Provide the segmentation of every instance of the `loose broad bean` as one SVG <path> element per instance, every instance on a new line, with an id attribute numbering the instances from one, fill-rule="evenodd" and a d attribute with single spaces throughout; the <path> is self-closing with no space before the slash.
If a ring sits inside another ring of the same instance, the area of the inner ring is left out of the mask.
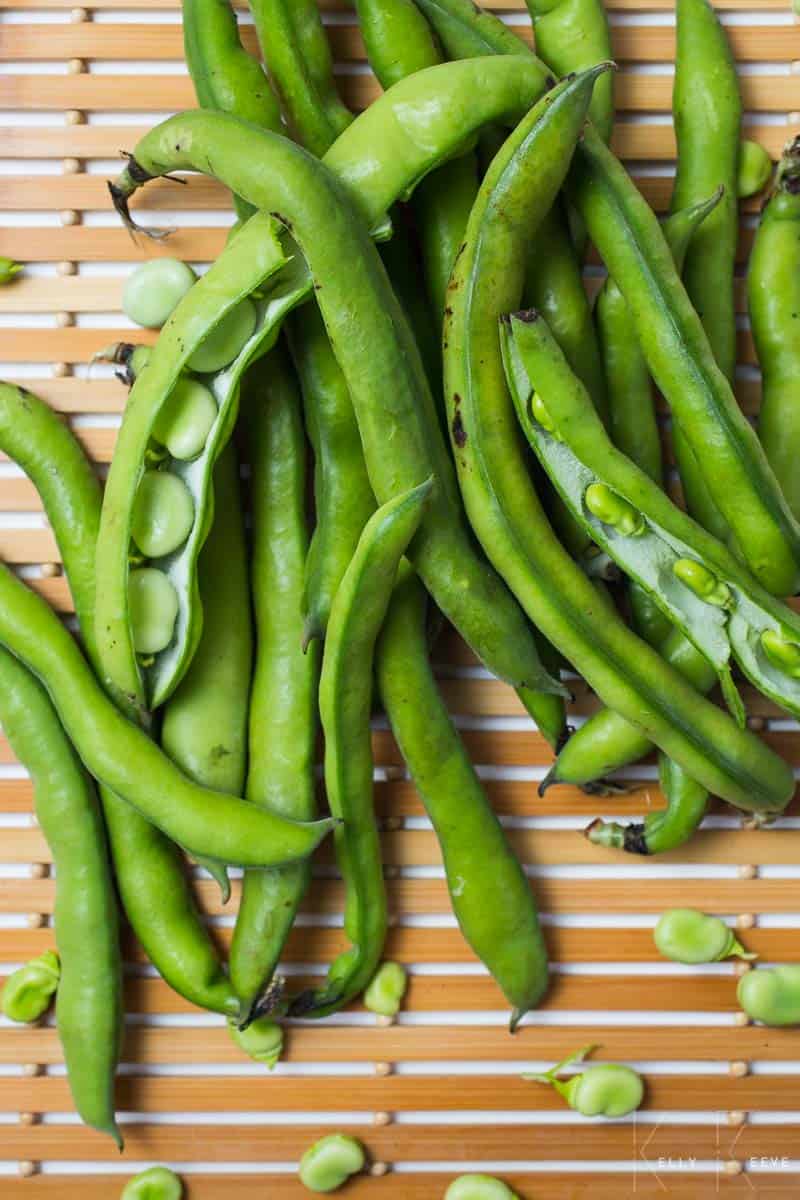
<path id="1" fill-rule="evenodd" d="M 308 1190 L 319 1193 L 328 1193 L 336 1190 L 344 1184 L 348 1178 L 362 1170 L 366 1161 L 363 1147 L 355 1138 L 342 1134 L 331 1134 L 319 1140 L 304 1153 L 299 1163 L 299 1179 Z"/>
<path id="2" fill-rule="evenodd" d="M 59 983 L 60 975 L 60 961 L 55 951 L 47 951 L 16 970 L 6 979 L 2 993 L 2 1012 L 11 1021 L 28 1023 L 38 1020 L 49 1008 Z"/>
<path id="3" fill-rule="evenodd" d="M 23 264 L 18 263 L 8 257 L 0 256 L 0 286 L 3 286 L 13 281 L 17 274 L 23 270 Z"/>
<path id="4" fill-rule="evenodd" d="M 217 407 L 213 394 L 200 382 L 185 376 L 179 379 L 160 411 L 153 425 L 153 438 L 167 449 L 173 458 L 183 461 L 189 461 L 197 457 L 203 450 L 217 416 Z M 134 376 L 141 372 L 136 368 Z"/>
<path id="5" fill-rule="evenodd" d="M 154 1166 L 138 1174 L 128 1181 L 121 1194 L 120 1200 L 180 1200 L 184 1194 L 183 1184 L 180 1178 L 170 1169 L 160 1166 Z"/>
<path id="6" fill-rule="evenodd" d="M 126 316 L 138 325 L 148 328 L 161 328 L 165 323 L 183 297 L 197 281 L 196 275 L 189 265 L 175 258 L 156 258 L 139 265 L 126 280 L 122 298 L 122 309 Z"/>
<path id="7" fill-rule="evenodd" d="M 800 965 L 782 965 L 771 969 L 760 968 L 743 975 L 737 987 L 737 998 L 743 1009 L 751 1018 L 769 1026 L 787 1026 L 800 1024 Z"/>
<path id="8" fill-rule="evenodd" d="M 272 1070 L 280 1059 L 282 1053 L 284 1040 L 282 1027 L 267 1017 L 261 1017 L 251 1022 L 246 1029 L 240 1029 L 235 1021 L 228 1021 L 228 1028 L 234 1042 L 249 1057 L 263 1064 Z"/>
<path id="9" fill-rule="evenodd" d="M 191 529 L 194 517 L 194 506 L 191 494 L 183 481 L 175 475 L 157 470 L 147 470 L 140 483 L 133 509 L 131 531 L 135 546 L 148 558 L 159 558 L 169 554 L 184 542 Z"/>
<path id="10" fill-rule="evenodd" d="M 644 1098 L 644 1085 L 641 1077 L 628 1066 L 617 1064 L 597 1064 L 563 1082 L 556 1077 L 565 1068 L 582 1062 L 595 1047 L 588 1046 L 558 1063 L 547 1072 L 540 1074 L 523 1074 L 524 1079 L 549 1084 L 555 1088 L 571 1108 L 587 1117 L 620 1118 L 639 1108 Z"/>
<path id="11" fill-rule="evenodd" d="M 761 144 L 745 138 L 741 143 L 738 170 L 737 184 L 738 196 L 741 200 L 750 197 L 762 191 L 766 186 L 772 174 L 774 164 L 770 154 Z"/>
<path id="12" fill-rule="evenodd" d="M 407 973 L 399 963 L 387 962 L 381 965 L 364 992 L 363 1001 L 366 1008 L 380 1015 L 395 1016 L 400 1009 L 408 983 Z"/>
<path id="13" fill-rule="evenodd" d="M 730 957 L 753 959 L 758 955 L 747 953 L 732 931 L 721 919 L 709 916 L 692 908 L 677 908 L 669 910 L 662 915 L 654 929 L 654 940 L 657 947 L 664 956 L 678 962 L 689 964 L 717 962 Z"/>
<path id="14" fill-rule="evenodd" d="M 520 1200 L 503 1181 L 484 1174 L 465 1174 L 452 1181 L 445 1194 L 444 1200 Z"/>

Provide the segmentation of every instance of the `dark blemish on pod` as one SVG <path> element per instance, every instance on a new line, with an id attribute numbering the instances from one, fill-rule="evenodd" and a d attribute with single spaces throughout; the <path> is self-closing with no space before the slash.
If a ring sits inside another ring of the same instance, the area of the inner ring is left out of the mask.
<path id="1" fill-rule="evenodd" d="M 289 232 L 292 232 L 293 227 L 291 221 L 277 211 L 274 211 L 269 214 L 280 222 Z"/>
<path id="2" fill-rule="evenodd" d="M 548 74 L 545 78 L 545 86 L 548 90 L 555 87 L 557 82 L 555 78 L 552 74 Z"/>
<path id="3" fill-rule="evenodd" d="M 463 448 L 467 441 L 467 434 L 464 426 L 459 407 L 461 400 L 459 395 L 455 393 L 454 400 L 456 411 L 452 423 L 452 434 L 455 445 L 459 448 Z"/>
<path id="4" fill-rule="evenodd" d="M 514 314 L 514 319 L 522 323 L 529 324 L 533 324 L 541 319 L 541 314 L 536 308 L 531 308 L 526 310 L 522 310 Z"/>

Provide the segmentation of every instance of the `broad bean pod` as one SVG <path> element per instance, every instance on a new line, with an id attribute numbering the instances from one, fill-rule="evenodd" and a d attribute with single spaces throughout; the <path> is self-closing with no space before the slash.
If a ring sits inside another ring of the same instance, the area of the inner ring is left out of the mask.
<path id="1" fill-rule="evenodd" d="M 249 0 L 263 56 L 293 135 L 314 154 L 321 156 L 352 120 L 352 116 L 337 94 L 330 51 L 315 0 Z"/>
<path id="2" fill-rule="evenodd" d="M 51 851 L 56 871 L 55 930 L 60 963 L 56 1004 L 56 1022 L 75 1108 L 85 1123 L 111 1136 L 121 1149 L 123 1141 L 115 1120 L 114 1079 L 120 1051 L 123 1022 L 121 960 L 118 911 L 101 812 L 96 791 L 69 742 L 45 690 L 25 666 L 5 650 L 0 650 L 0 716 L 4 733 L 33 780 L 36 814 Z"/>
<path id="3" fill-rule="evenodd" d="M 567 194 L 630 307 L 633 331 L 640 343 L 652 375 L 701 465 L 711 497 L 730 527 L 740 553 L 762 585 L 777 595 L 791 595 L 800 583 L 800 526 L 794 519 L 755 434 L 736 402 L 729 383 L 716 363 L 709 340 L 677 274 L 656 217 L 630 177 L 590 124 L 578 147 L 567 182 Z M 468 54 L 504 54 L 517 57 L 528 49 L 496 18 L 468 0 L 418 0 L 452 58 Z"/>
<path id="4" fill-rule="evenodd" d="M 412 200 L 418 227 L 423 257 L 423 271 L 435 322 L 441 327 L 447 302 L 447 287 L 478 189 L 478 172 L 475 154 L 468 153 L 445 163 L 421 182 Z M 404 78 L 441 61 L 440 49 L 427 21 L 412 0 L 359 0 L 357 9 L 370 65 L 385 89 Z M 543 735 L 555 748 L 563 738 L 565 727 L 564 698 L 522 687 L 517 689 L 519 698 Z M 537 639 L 539 654 L 547 668 L 557 679 L 559 666 L 552 662 L 552 650 Z M 446 420 L 443 405 L 440 416 Z"/>
<path id="5" fill-rule="evenodd" d="M 590 842 L 610 848 L 645 855 L 659 854 L 675 849 L 690 840 L 704 817 L 708 806 L 708 790 L 685 773 L 675 762 L 662 755 L 659 759 L 659 782 L 668 804 L 664 810 L 647 814 L 642 822 L 632 822 L 626 825 L 597 819 L 588 826 L 585 832 Z"/>
<path id="6" fill-rule="evenodd" d="M 800 311 L 800 137 L 786 146 L 779 165 L 772 193 L 763 211 L 754 242 L 748 272 L 748 305 L 751 324 L 762 375 L 762 399 L 758 428 L 764 449 L 795 515 L 800 517 L 800 483 L 797 470 L 798 450 L 800 446 L 800 330 L 797 315 Z"/>
<path id="7" fill-rule="evenodd" d="M 334 176 L 284 139 L 255 131 L 220 114 L 186 113 L 157 127 L 137 148 L 139 181 L 180 164 L 207 170 L 209 160 L 203 143 L 226 146 L 226 155 L 214 157 L 214 168 L 238 193 L 267 204 L 284 222 L 288 221 L 309 262 L 328 333 L 345 374 L 358 419 L 373 490 L 381 501 L 433 471 L 437 481 L 434 496 L 410 554 L 443 610 L 495 674 L 511 682 L 557 692 L 563 689 L 543 671 L 524 617 L 499 580 L 475 552 L 461 514 L 451 464 L 437 428 L 433 403 L 407 323 L 387 282 L 366 228 L 354 218 Z M 430 137 L 423 148 L 414 141 L 415 122 L 410 111 L 402 135 L 410 151 L 404 156 L 407 169 L 413 160 L 433 166 Z M 387 412 L 375 404 L 375 395 L 384 392 L 376 377 L 392 377 L 392 441 L 386 442 Z M 433 68 L 414 78 L 414 96 L 429 95 L 432 75 L 443 81 L 445 68 Z M 337 147 L 381 104 L 377 102 L 341 136 Z M 334 234 L 323 246 L 316 235 L 323 220 Z M 342 256 L 351 265 L 346 282 L 340 274 Z M 137 186 L 129 175 L 119 192 L 128 192 Z M 405 80 L 383 98 L 406 92 Z M 390 122 L 382 144 L 395 142 Z M 436 107 L 429 114 L 434 131 L 439 123 Z M 257 135 L 260 153 L 255 154 L 253 140 Z M 489 60 L 475 65 L 482 72 Z"/>
<path id="8" fill-rule="evenodd" d="M 733 656 L 754 686 L 789 711 L 800 714 L 800 682 L 795 671 L 793 646 L 800 645 L 800 620 L 791 609 L 765 591 L 730 551 L 680 510 L 650 478 L 611 444 L 582 384 L 578 381 L 543 321 L 533 311 L 510 318 L 501 333 L 509 376 L 515 380 L 513 389 L 519 420 L 540 461 L 572 510 L 598 544 L 631 576 L 651 593 L 653 599 L 716 668 L 731 712 L 743 719 L 743 706 L 730 676 L 730 660 Z M 546 413 L 547 428 L 536 415 Z M 529 402 L 535 388 L 536 403 Z"/>
<path id="9" fill-rule="evenodd" d="M 607 14 L 602 0 L 525 0 L 532 19 L 537 54 L 558 76 L 565 76 L 573 72 L 585 70 L 598 63 L 613 57 Z M 614 116 L 614 75 L 605 75 L 597 81 L 588 113 L 599 134 L 607 143 L 610 139 Z"/>
<path id="10" fill-rule="evenodd" d="M 117 710 L 101 688 L 75 642 L 44 602 L 5 567 L 0 570 L 0 640 L 44 682 L 66 731 L 90 773 L 188 851 L 233 864 L 257 866 L 275 865 L 307 857 L 337 822 L 330 820 L 295 823 L 236 798 L 192 783 L 137 726 Z M 74 695 L 81 695 L 82 705 L 74 705 Z"/>
<path id="11" fill-rule="evenodd" d="M 165 702 L 186 673 L 202 632 L 202 611 L 198 599 L 197 562 L 213 516 L 212 468 L 230 435 L 237 411 L 239 381 L 246 366 L 274 340 L 275 306 L 286 312 L 285 301 L 268 295 L 255 303 L 255 327 L 234 359 L 220 373 L 194 381 L 212 395 L 211 424 L 203 420 L 198 450 L 193 445 L 183 458 L 171 455 L 157 435 L 170 438 L 159 426 L 169 414 L 169 403 L 185 406 L 186 369 L 194 352 L 227 315 L 281 268 L 287 261 L 268 217 L 257 213 L 233 238 L 226 252 L 180 303 L 164 327 L 144 370 L 134 382 L 105 489 L 97 547 L 97 605 L 95 634 L 103 670 L 103 683 L 122 704 L 134 704 L 140 713 Z M 136 497 L 150 460 L 182 483 L 192 499 L 193 523 L 188 535 L 172 552 L 150 564 L 147 569 L 158 572 L 177 599 L 178 609 L 174 629 L 162 651 L 145 657 L 136 654 L 131 618 L 130 577 L 132 522 Z"/>
<path id="12" fill-rule="evenodd" d="M 398 565 L 421 520 L 424 507 L 433 489 L 432 479 L 384 504 L 369 520 L 335 598 L 324 649 L 319 698 L 321 719 L 325 738 L 324 782 L 331 811 L 342 819 L 335 840 L 337 859 L 346 889 L 344 927 L 351 944 L 331 965 L 324 985 L 295 997 L 289 1008 L 291 1015 L 320 1017 L 337 1010 L 365 988 L 373 976 L 381 957 L 387 924 L 386 898 L 373 800 L 373 765 L 370 724 L 375 643 L 388 610 Z"/>
<path id="13" fill-rule="evenodd" d="M 194 903 L 180 852 L 158 829 L 107 788 L 99 788 L 113 859 L 117 885 L 126 915 L 148 957 L 166 981 L 191 1002 L 218 1012 L 236 1012 L 237 1001 Z M 94 630 L 94 562 L 101 501 L 99 483 L 81 447 L 71 431 L 46 404 L 31 393 L 7 384 L 0 386 L 0 447 L 27 473 L 39 493 L 59 546 L 89 660 L 99 669 Z M 139 370 L 146 358 L 140 351 L 127 349 L 128 368 Z M 52 462 L 60 464 L 57 473 L 52 470 Z"/>
<path id="14" fill-rule="evenodd" d="M 513 405 L 504 385 L 500 341 L 492 320 L 521 284 L 519 247 L 536 212 L 531 196 L 545 207 L 548 178 L 555 191 L 559 181 L 558 164 L 564 169 L 567 134 L 558 100 L 569 110 L 591 79 L 591 73 L 552 90 L 542 108 L 534 109 L 515 132 L 484 182 L 451 283 L 451 315 L 446 326 L 446 393 L 450 410 L 453 448 L 465 501 L 473 526 L 486 551 L 503 570 L 533 621 L 606 701 L 643 730 L 704 784 L 749 806 L 757 795 L 762 808 L 782 808 L 791 790 L 785 766 L 754 737 L 736 729 L 718 709 L 702 699 L 619 621 L 610 605 L 562 549 L 543 516 L 517 438 Z M 573 107 L 576 137 L 581 124 Z"/>
<path id="15" fill-rule="evenodd" d="M 426 594 L 406 563 L 401 568 L 389 612 L 377 644 L 376 667 L 379 690 L 391 726 L 439 841 L 452 908 L 465 939 L 489 970 L 513 1007 L 512 1027 L 542 999 L 548 980 L 547 953 L 530 884 L 511 848 L 443 702 L 430 667 L 426 631 Z"/>
<path id="16" fill-rule="evenodd" d="M 257 649 L 249 718 L 249 759 L 245 797 L 255 804 L 294 819 L 311 820 L 316 808 L 315 758 L 317 733 L 318 646 L 303 650 L 303 579 L 308 547 L 306 505 L 306 449 L 299 392 L 284 349 L 278 344 L 269 355 L 267 371 L 260 362 L 246 378 L 243 387 L 243 423 L 251 468 L 252 548 L 252 599 L 257 631 Z M 270 870 L 246 870 L 230 953 L 230 975 L 241 1004 L 240 1023 L 245 1024 L 261 1011 L 262 997 L 267 1011 L 278 1005 L 280 989 L 274 986 L 274 971 L 310 878 L 310 863 L 305 861 Z"/>

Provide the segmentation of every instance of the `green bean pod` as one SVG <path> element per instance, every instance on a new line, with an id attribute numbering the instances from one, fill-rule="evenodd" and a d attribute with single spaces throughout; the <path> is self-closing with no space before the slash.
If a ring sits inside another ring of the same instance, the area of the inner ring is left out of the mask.
<path id="1" fill-rule="evenodd" d="M 388 610 L 399 562 L 420 523 L 424 507 L 433 489 L 432 479 L 384 504 L 369 520 L 335 598 L 324 650 L 319 696 L 322 724 L 325 737 L 325 785 L 331 811 L 342 819 L 335 840 L 337 859 L 346 889 L 344 929 L 352 945 L 333 962 L 324 985 L 295 997 L 289 1009 L 291 1015 L 321 1017 L 337 1010 L 365 988 L 374 975 L 382 953 L 387 923 L 387 910 L 379 841 L 373 805 L 373 764 L 370 723 L 375 643 Z"/>
<path id="2" fill-rule="evenodd" d="M 430 667 L 426 633 L 426 594 L 407 564 L 400 572 L 391 606 L 377 645 L 376 666 L 380 694 L 394 734 L 439 840 L 452 908 L 466 941 L 488 968 L 512 1006 L 512 1030 L 527 1011 L 539 1003 L 547 987 L 547 954 L 530 885 L 508 842 L 439 693 Z"/>
<path id="3" fill-rule="evenodd" d="M 762 401 L 758 427 L 762 444 L 794 514 L 800 517 L 800 482 L 797 477 L 797 460 L 800 443 L 800 245 L 800 137 L 786 147 L 777 172 L 774 189 L 763 211 L 755 238 L 748 271 L 748 299 L 750 319 L 762 374 Z"/>
<path id="4" fill-rule="evenodd" d="M 315 0 L 249 0 L 263 56 L 293 135 L 314 154 L 321 156 L 353 118 L 339 98 L 334 85 L 332 59 Z"/>
<path id="5" fill-rule="evenodd" d="M 56 1004 L 56 1021 L 74 1104 L 83 1122 L 113 1137 L 121 1150 L 123 1141 L 115 1120 L 114 1079 L 121 1046 L 122 1024 L 122 972 L 117 905 L 108 856 L 102 817 L 95 789 L 78 759 L 42 686 L 14 656 L 0 649 L 0 717 L 6 738 L 33 780 L 36 814 L 52 853 L 57 876 L 54 921 L 61 968 Z"/>
<path id="6" fill-rule="evenodd" d="M 164 327 L 144 370 L 135 381 L 127 407 L 105 489 L 97 550 L 96 636 L 105 685 L 125 704 L 135 703 L 139 711 L 165 703 L 187 671 L 201 634 L 202 618 L 197 581 L 197 561 L 212 519 L 212 468 L 228 439 L 236 413 L 240 375 L 251 360 L 265 351 L 274 335 L 275 309 L 285 312 L 284 301 L 268 296 L 255 302 L 255 328 L 226 368 L 198 381 L 211 395 L 216 412 L 197 453 L 184 459 L 170 455 L 158 438 L 158 420 L 178 385 L 182 385 L 193 354 L 226 316 L 287 262 L 268 217 L 257 213 L 229 243 L 227 259 L 220 259 L 184 297 Z M 131 622 L 130 570 L 132 523 L 135 501 L 149 459 L 153 457 L 188 490 L 193 506 L 193 523 L 187 536 L 172 553 L 149 563 L 174 591 L 178 606 L 173 634 L 162 651 L 146 658 L 136 653 Z"/>
<path id="7" fill-rule="evenodd" d="M 149 738 L 111 704 L 69 633 L 40 597 L 25 587 L 7 568 L 0 569 L 0 642 L 13 652 L 45 683 L 65 729 L 90 773 L 191 853 L 243 866 L 272 866 L 307 857 L 334 826 L 334 821 L 295 823 L 229 795 L 194 784 L 182 774 Z M 71 701 L 77 693 L 83 698 L 79 707 Z"/>
<path id="8" fill-rule="evenodd" d="M 252 585 L 257 634 L 257 652 L 249 721 L 250 754 L 246 795 L 253 803 L 295 819 L 311 820 L 315 813 L 315 760 L 317 724 L 318 647 L 303 650 L 303 584 L 308 545 L 306 511 L 306 447 L 299 392 L 285 354 L 276 346 L 269 358 L 268 372 L 259 365 L 246 379 L 243 417 L 250 463 L 253 524 Z M 311 877 L 308 860 L 277 869 L 246 871 L 230 954 L 230 975 L 241 1004 L 240 1023 L 245 1024 L 258 1014 L 262 995 L 274 1003 L 273 977 L 284 943 Z"/>
<path id="9" fill-rule="evenodd" d="M 530 49 L 512 30 L 493 14 L 483 10 L 471 0 L 415 0 L 416 5 L 425 15 L 438 36 L 448 56 L 454 59 L 468 59 L 491 55 L 531 55 Z"/>
<path id="10" fill-rule="evenodd" d="M 533 24 L 537 54 L 559 77 L 582 71 L 613 57 L 607 14 L 602 0 L 526 0 Z M 589 111 L 590 118 L 604 142 L 610 140 L 614 116 L 614 75 L 608 74 L 597 80 Z"/>
<path id="11" fill-rule="evenodd" d="M 477 554 L 461 511 L 451 462 L 438 428 L 434 404 L 411 333 L 365 227 L 353 214 L 333 174 L 285 139 L 259 131 L 220 114 L 194 112 L 170 119 L 144 138 L 137 148 L 139 180 L 180 164 L 208 170 L 207 138 L 227 151 L 213 162 L 218 176 L 245 198 L 277 205 L 275 215 L 290 225 L 315 281 L 317 299 L 353 400 L 373 491 L 382 502 L 419 482 L 421 475 L 435 474 L 434 496 L 409 554 L 444 612 L 494 673 L 510 682 L 560 694 L 564 689 L 543 670 L 525 618 L 490 567 Z M 324 243 L 316 236 L 322 220 L 332 233 Z M 386 408 L 385 378 L 392 378 L 391 409 Z M 340 269 L 343 258 L 350 264 L 345 278 Z M 263 194 L 265 172 L 268 176 L 268 202 Z M 434 75 L 439 67 L 420 75 Z"/>
<path id="12" fill-rule="evenodd" d="M 216 1012 L 237 1012 L 238 1004 L 198 912 L 187 882 L 181 853 L 158 829 L 105 787 L 100 790 L 118 887 L 126 915 L 146 953 L 164 979 L 189 1001 Z M 94 562 L 101 501 L 99 483 L 81 447 L 69 429 L 45 403 L 27 391 L 5 384 L 0 387 L 0 447 L 29 475 L 39 493 L 58 542 L 89 659 L 98 668 L 94 634 Z M 60 465 L 57 473 L 52 470 L 54 460 Z"/>
<path id="13" fill-rule="evenodd" d="M 441 51 L 436 38 L 428 22 L 412 0 L 356 0 L 356 12 L 369 63 L 384 90 L 410 75 L 442 61 Z"/>
<path id="14" fill-rule="evenodd" d="M 790 608 L 764 590 L 729 550 L 679 510 L 650 478 L 611 444 L 582 384 L 573 373 L 544 322 L 533 312 L 510 318 L 501 335 L 520 421 L 531 445 L 568 506 L 596 542 L 629 575 L 651 591 L 652 598 L 716 668 L 730 709 L 743 720 L 743 708 L 730 676 L 730 662 L 733 657 L 754 686 L 790 712 L 800 714 L 800 685 L 792 647 L 800 644 L 800 619 Z M 537 406 L 529 402 L 532 387 L 536 389 Z M 546 411 L 547 428 L 536 414 Z"/>
<path id="15" fill-rule="evenodd" d="M 568 190 L 610 271 L 629 304 L 633 326 L 655 381 L 671 406 L 673 416 L 701 462 L 712 499 L 728 522 L 746 562 L 764 588 L 782 596 L 796 590 L 800 557 L 800 531 L 783 497 L 758 440 L 735 400 L 729 384 L 716 363 L 704 330 L 681 284 L 656 219 L 629 176 L 592 130 L 588 128 L 573 165 Z"/>
<path id="16" fill-rule="evenodd" d="M 293 315 L 288 325 L 292 356 L 302 388 L 306 428 L 314 450 L 314 492 L 316 507 L 316 524 L 312 535 L 305 568 L 303 645 L 324 637 L 333 599 L 365 525 L 375 508 L 375 500 L 366 470 L 359 432 L 348 389 L 327 335 L 317 304 L 306 304 Z"/>

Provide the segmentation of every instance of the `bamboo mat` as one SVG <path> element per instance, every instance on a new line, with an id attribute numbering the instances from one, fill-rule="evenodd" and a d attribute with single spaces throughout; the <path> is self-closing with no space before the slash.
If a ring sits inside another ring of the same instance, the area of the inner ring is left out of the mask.
<path id="1" fill-rule="evenodd" d="M 356 1200 L 436 1200 L 460 1169 L 496 1170 L 527 1200 L 732 1196 L 796 1197 L 800 1191 L 800 1033 L 750 1027 L 736 1010 L 735 967 L 679 968 L 658 958 L 650 932 L 657 915 L 669 905 L 693 905 L 733 920 L 764 962 L 800 962 L 800 809 L 796 803 L 772 830 L 757 833 L 730 810 L 716 805 L 691 846 L 652 862 L 591 847 L 581 830 L 595 814 L 633 819 L 664 804 L 651 762 L 629 772 L 639 785 L 626 797 L 598 800 L 566 786 L 539 797 L 535 788 L 552 757 L 510 690 L 480 671 L 464 646 L 450 634 L 437 649 L 442 688 L 539 896 L 556 971 L 547 1001 L 513 1039 L 506 1033 L 504 999 L 465 945 L 450 915 L 437 846 L 389 731 L 375 727 L 376 791 L 392 917 L 386 955 L 409 966 L 411 981 L 404 1013 L 388 1028 L 359 1007 L 333 1021 L 291 1027 L 284 1061 L 271 1076 L 240 1056 L 219 1020 L 194 1010 L 151 974 L 133 937 L 126 942 L 128 1018 L 119 1091 L 127 1147 L 122 1161 L 108 1141 L 75 1123 L 53 1025 L 22 1028 L 0 1021 L 0 1197 L 112 1200 L 132 1172 L 153 1161 L 173 1164 L 186 1178 L 190 1200 L 292 1200 L 305 1194 L 293 1172 L 301 1152 L 326 1130 L 349 1129 L 367 1145 L 372 1171 L 344 1190 Z M 106 369 L 85 370 L 90 355 L 129 330 L 119 306 L 122 280 L 140 255 L 109 210 L 104 180 L 116 171 L 116 156 L 159 116 L 193 103 L 173 0 L 0 0 L 0 252 L 32 264 L 14 286 L 0 290 L 0 368 L 4 377 L 23 380 L 65 415 L 98 465 L 109 463 L 125 394 Z M 619 72 L 616 146 L 658 212 L 668 205 L 674 141 L 670 121 L 673 0 L 608 0 Z M 0 976 L 51 945 L 54 887 L 48 849 L 34 821 L 30 784 L 0 735 Z M 718 0 L 739 62 L 750 131 L 775 154 L 800 125 L 800 28 L 787 0 Z M 647 1103 L 635 1119 L 609 1124 L 578 1119 L 548 1090 L 520 1080 L 522 1070 L 554 1061 L 587 1042 L 601 1043 L 596 1058 L 637 1063 L 647 1076 Z M 33 489 L 12 465 L 0 460 L 0 556 L 17 566 L 62 614 L 72 611 L 55 544 Z M 138 204 L 180 229 L 167 245 L 145 248 L 205 263 L 220 250 L 228 220 L 226 191 L 208 179 L 193 178 L 186 188 L 154 183 Z M 302 978 L 318 974 L 342 946 L 342 890 L 325 849 L 300 921 L 286 948 L 286 971 Z M 361 107 L 376 95 L 348 0 L 322 0 L 347 102 Z M 800 765 L 800 730 L 766 700 L 747 691 L 749 716 L 775 748 Z M 741 281 L 738 396 L 745 412 L 757 412 L 760 390 Z M 197 891 L 222 947 L 229 943 L 238 890 L 223 910 L 215 885 L 198 878 Z M 492 5 L 530 37 L 522 0 Z M 751 244 L 757 201 L 744 205 L 740 261 Z M 586 689 L 578 686 L 573 720 L 580 721 L 595 705 Z"/>

